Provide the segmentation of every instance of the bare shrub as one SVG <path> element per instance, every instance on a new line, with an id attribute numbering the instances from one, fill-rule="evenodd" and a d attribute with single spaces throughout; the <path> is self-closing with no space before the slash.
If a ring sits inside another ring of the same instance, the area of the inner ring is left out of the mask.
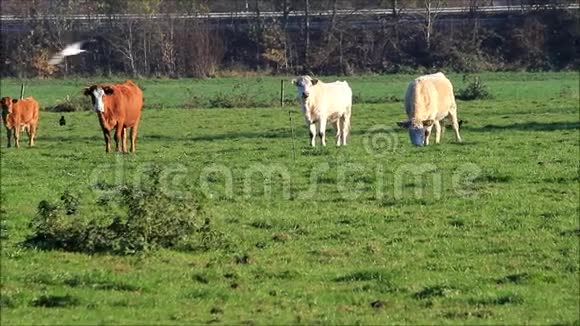
<path id="1" fill-rule="evenodd" d="M 46 107 L 45 110 L 55 112 L 69 112 L 88 111 L 92 111 L 91 103 L 86 97 L 79 95 L 74 97 L 66 96 L 64 99 L 60 100 L 53 106 Z"/>

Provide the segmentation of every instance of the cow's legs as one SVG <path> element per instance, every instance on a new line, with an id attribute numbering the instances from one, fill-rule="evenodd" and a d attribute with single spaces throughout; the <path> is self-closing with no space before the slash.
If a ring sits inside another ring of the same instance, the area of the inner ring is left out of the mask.
<path id="1" fill-rule="evenodd" d="M 326 120 L 325 118 L 321 118 L 319 122 L 319 137 L 321 138 L 322 146 L 326 146 L 325 134 L 326 128 Z"/>
<path id="2" fill-rule="evenodd" d="M 347 145 L 347 139 L 350 129 L 350 120 L 351 116 L 350 114 L 350 110 L 347 110 L 349 111 L 345 114 L 344 119 L 342 125 L 342 145 L 345 146 Z"/>
<path id="3" fill-rule="evenodd" d="M 311 142 L 311 146 L 314 147 L 315 147 L 316 127 L 315 123 L 311 122 L 308 124 L 309 128 L 309 134 Z"/>
<path id="4" fill-rule="evenodd" d="M 128 128 L 123 128 L 122 133 L 122 152 L 127 152 L 127 138 Z"/>
<path id="5" fill-rule="evenodd" d="M 37 125 L 35 124 L 31 124 L 29 127 L 28 131 L 29 141 L 29 146 L 34 146 L 35 136 L 36 138 Z"/>
<path id="6" fill-rule="evenodd" d="M 24 128 L 28 137 L 28 142 L 29 146 L 32 146 L 31 139 L 31 132 L 32 126 L 30 125 Z"/>
<path id="7" fill-rule="evenodd" d="M 435 143 L 438 144 L 440 143 L 441 135 L 441 125 L 439 121 L 435 120 L 434 122 L 435 134 Z"/>
<path id="8" fill-rule="evenodd" d="M 432 125 L 430 126 L 424 127 L 425 132 L 424 137 L 424 145 L 429 145 L 429 138 L 431 134 L 431 131 L 433 126 Z"/>
<path id="9" fill-rule="evenodd" d="M 131 132 L 130 136 L 131 140 L 131 152 L 133 152 L 133 154 L 136 150 L 136 140 L 138 128 L 139 125 L 137 121 L 134 126 L 131 128 Z"/>
<path id="10" fill-rule="evenodd" d="M 103 130 L 106 146 L 106 152 L 110 152 L 111 151 L 111 147 L 110 142 L 111 144 L 110 136 L 110 132 L 107 130 Z"/>
<path id="11" fill-rule="evenodd" d="M 19 148 L 19 144 L 20 134 L 21 131 L 19 126 L 17 126 L 12 129 L 15 141 L 15 147 L 18 148 Z"/>
<path id="12" fill-rule="evenodd" d="M 336 137 L 336 146 L 340 146 L 341 145 L 342 131 L 342 122 L 341 124 L 342 118 L 338 118 L 336 122 L 336 132 L 337 130 Z"/>
<path id="13" fill-rule="evenodd" d="M 456 113 L 451 113 L 451 111 L 449 115 L 452 123 L 452 127 L 454 131 L 456 139 L 458 142 L 462 142 L 462 140 L 459 133 L 459 126 Z"/>
<path id="14" fill-rule="evenodd" d="M 37 133 L 38 126 L 39 125 L 35 124 L 31 126 L 31 146 L 33 146 L 35 145 L 35 141 Z"/>
<path id="15" fill-rule="evenodd" d="M 118 152 L 122 152 L 122 144 L 123 130 L 122 126 L 117 126 L 117 127 L 115 130 L 115 137 L 114 135 L 116 146 L 116 151 Z"/>
<path id="16" fill-rule="evenodd" d="M 7 140 L 7 147 L 10 148 L 11 146 L 12 130 L 13 129 L 10 129 L 6 128 Z"/>

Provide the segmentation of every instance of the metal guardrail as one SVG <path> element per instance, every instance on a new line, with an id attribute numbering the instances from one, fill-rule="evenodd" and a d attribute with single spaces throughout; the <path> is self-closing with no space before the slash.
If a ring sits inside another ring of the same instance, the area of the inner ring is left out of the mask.
<path id="1" fill-rule="evenodd" d="M 112 20 L 129 19 L 198 19 L 243 18 L 257 18 L 257 12 L 243 12 L 214 12 L 194 15 L 173 13 L 148 15 L 142 14 L 130 14 L 108 15 L 102 14 L 90 15 L 84 14 L 62 15 L 44 15 L 33 18 L 14 15 L 0 15 L 0 22 L 16 22 L 38 20 L 76 20 L 85 21 L 114 19 Z M 535 6 L 531 7 L 513 6 L 486 6 L 477 8 L 477 12 L 488 13 L 497 13 L 524 12 L 531 9 L 557 9 L 576 10 L 580 9 L 580 4 L 569 4 L 560 6 Z M 331 10 L 319 11 L 313 11 L 308 14 L 312 17 L 337 15 L 338 16 L 364 16 L 393 15 L 393 9 L 383 9 L 338 10 L 335 12 Z M 466 13 L 471 11 L 471 7 L 449 7 L 436 10 L 432 11 L 439 14 L 449 14 Z M 266 11 L 260 13 L 260 17 L 267 18 L 274 18 L 283 17 L 284 13 L 280 11 Z M 416 15 L 425 13 L 424 9 L 413 8 L 401 10 L 401 15 Z M 304 11 L 291 11 L 288 16 L 293 17 L 305 15 Z"/>

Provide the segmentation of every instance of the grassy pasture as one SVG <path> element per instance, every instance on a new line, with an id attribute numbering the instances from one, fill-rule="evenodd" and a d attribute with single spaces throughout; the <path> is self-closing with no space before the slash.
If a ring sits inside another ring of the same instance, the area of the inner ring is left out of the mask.
<path id="1" fill-rule="evenodd" d="M 263 106 L 275 106 L 279 105 L 280 89 L 280 80 L 285 79 L 285 100 L 290 101 L 295 100 L 295 91 L 291 83 L 292 76 L 280 77 L 265 76 L 261 77 L 216 78 L 207 80 L 199 79 L 144 79 L 136 81 L 144 89 L 145 108 L 219 107 L 220 102 L 233 103 L 237 101 Z M 556 99 L 560 97 L 572 98 L 578 94 L 577 74 L 572 72 L 548 72 L 544 73 L 480 73 L 482 81 L 487 83 L 492 94 L 499 100 L 542 100 L 547 106 L 549 98 Z M 417 76 L 411 75 L 364 75 L 349 77 L 322 77 L 322 81 L 346 80 L 351 84 L 355 99 L 362 103 L 381 103 L 402 100 L 408 82 Z M 121 82 L 127 78 L 117 77 L 110 79 L 100 78 L 76 78 L 64 80 L 23 80 L 27 87 L 26 96 L 31 95 L 40 100 L 42 106 L 52 106 L 68 97 L 82 97 L 82 89 L 95 83 Z M 21 81 L 13 79 L 3 79 L 1 93 L 15 97 L 19 96 Z M 462 74 L 449 75 L 456 89 L 465 87 Z"/>
<path id="2" fill-rule="evenodd" d="M 93 112 L 64 113 L 68 125 L 59 128 L 60 113 L 42 112 L 36 148 L 1 149 L 2 240 L 0 301 L 2 324 L 160 324 L 244 323 L 251 324 L 327 323 L 342 324 L 579 324 L 580 305 L 579 135 L 578 77 L 576 73 L 492 73 L 480 75 L 495 98 L 484 101 L 458 102 L 460 118 L 468 121 L 462 130 L 463 144 L 456 144 L 448 127 L 440 145 L 420 148 L 410 146 L 406 133 L 393 127 L 404 116 L 401 104 L 391 98 L 401 97 L 411 76 L 364 76 L 347 78 L 359 102 L 353 108 L 352 135 L 347 148 L 334 148 L 333 132 L 329 132 L 329 147 L 309 149 L 303 120 L 296 106 L 291 107 L 295 136 L 295 160 L 288 108 L 182 109 L 195 101 L 208 104 L 211 99 L 245 96 L 259 99 L 258 103 L 277 103 L 280 84 L 279 77 L 228 78 L 205 80 L 138 80 L 145 91 L 146 103 L 135 155 L 105 154 L 102 136 Z M 202 194 L 203 212 L 228 245 L 203 251 L 162 250 L 137 256 L 92 255 L 22 248 L 39 200 L 57 200 L 66 189 L 81 194 L 83 212 L 90 214 L 100 193 L 93 186 L 99 182 L 133 182 L 152 161 L 166 169 L 169 192 Z M 75 96 L 93 80 L 27 80 L 27 92 L 47 107 L 69 95 Z M 19 80 L 2 80 L 1 96 L 19 94 Z M 457 89 L 463 87 L 461 75 L 449 76 Z M 287 95 L 294 98 L 294 90 L 287 84 Z M 1 141 L 5 147 L 5 132 L 2 128 Z"/>

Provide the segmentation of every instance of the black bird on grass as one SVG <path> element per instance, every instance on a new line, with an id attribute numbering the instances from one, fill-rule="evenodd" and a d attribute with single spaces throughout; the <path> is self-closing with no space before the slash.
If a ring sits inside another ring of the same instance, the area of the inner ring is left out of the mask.
<path id="1" fill-rule="evenodd" d="M 59 121 L 59 125 L 61 126 L 65 126 L 66 125 L 66 121 L 64 115 L 62 116 L 61 117 Z"/>

